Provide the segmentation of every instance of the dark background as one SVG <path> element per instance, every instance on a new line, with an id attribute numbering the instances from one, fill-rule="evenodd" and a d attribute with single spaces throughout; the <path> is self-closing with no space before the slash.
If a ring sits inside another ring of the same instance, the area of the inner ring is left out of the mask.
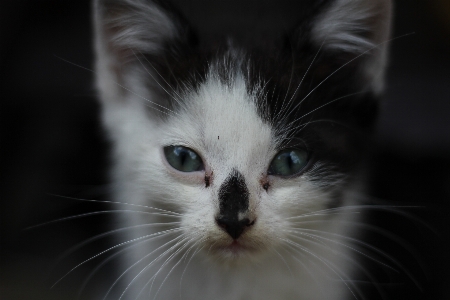
<path id="1" fill-rule="evenodd" d="M 107 206 L 56 197 L 50 193 L 94 199 L 105 199 L 108 147 L 99 124 L 92 73 L 61 60 L 61 58 L 87 68 L 92 68 L 90 6 L 89 1 L 23 0 L 1 0 L 0 5 L 0 225 L 0 299 L 76 299 L 77 290 L 95 263 L 81 267 L 50 290 L 51 285 L 79 262 L 104 248 L 100 243 L 70 255 L 55 266 L 56 258 L 73 245 L 96 233 L 108 230 L 106 217 L 99 215 L 61 222 L 26 230 L 30 226 L 58 218 L 99 210 L 106 210 Z M 415 32 L 391 43 L 391 61 L 388 74 L 387 97 L 382 109 L 374 149 L 371 194 L 390 204 L 418 207 L 405 209 L 411 217 L 389 214 L 372 214 L 371 223 L 388 230 L 397 238 L 396 244 L 376 235 L 368 235 L 367 240 L 397 258 L 419 283 L 419 287 L 403 273 L 392 280 L 397 283 L 385 287 L 387 299 L 450 299 L 450 264 L 448 243 L 450 234 L 450 112 L 450 2 L 446 0 L 398 0 L 395 7 L 394 37 Z M 183 10 L 197 20 L 216 21 L 200 1 L 183 1 Z M 245 14 L 253 9 L 264 16 L 257 1 L 228 1 L 230 9 Z M 400 247 L 400 239 L 406 240 L 412 246 Z M 87 290 L 95 290 L 98 279 Z M 89 300 L 89 291 L 80 297 Z M 420 225 L 423 220 L 428 226 Z"/>

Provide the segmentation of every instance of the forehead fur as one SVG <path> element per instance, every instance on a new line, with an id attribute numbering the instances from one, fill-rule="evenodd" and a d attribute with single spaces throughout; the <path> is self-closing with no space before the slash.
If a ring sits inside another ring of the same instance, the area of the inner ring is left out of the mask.
<path id="1" fill-rule="evenodd" d="M 167 120 L 167 144 L 186 143 L 201 153 L 209 163 L 220 165 L 224 176 L 233 168 L 245 173 L 250 168 L 266 168 L 258 165 L 263 161 L 264 163 L 274 149 L 276 142 L 271 126 L 263 120 L 258 112 L 258 88 L 249 89 L 244 76 L 239 70 L 228 70 L 226 82 L 217 64 L 211 66 L 203 83 L 195 90 L 190 90 L 183 95 L 183 104 L 180 108 L 176 117 Z"/>

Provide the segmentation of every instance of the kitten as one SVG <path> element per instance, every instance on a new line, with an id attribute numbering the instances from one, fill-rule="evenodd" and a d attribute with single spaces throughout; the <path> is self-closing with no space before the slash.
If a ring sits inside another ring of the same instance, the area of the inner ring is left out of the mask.
<path id="1" fill-rule="evenodd" d="M 383 75 L 387 58 L 386 44 L 389 37 L 391 8 L 390 0 L 338 0 L 305 2 L 309 9 L 298 13 L 297 25 L 285 34 L 271 41 L 256 42 L 242 41 L 228 37 L 222 41 L 204 42 L 182 15 L 166 2 L 139 0 L 97 0 L 94 5 L 97 85 L 103 109 L 102 114 L 104 125 L 114 146 L 112 177 L 114 184 L 114 200 L 118 206 L 129 205 L 136 213 L 124 213 L 115 220 L 124 233 L 116 248 L 122 247 L 116 279 L 102 296 L 108 299 L 344 299 L 359 298 L 358 289 L 352 282 L 358 270 L 357 256 L 362 255 L 350 237 L 356 233 L 358 196 L 364 188 L 364 162 L 383 89 Z"/>

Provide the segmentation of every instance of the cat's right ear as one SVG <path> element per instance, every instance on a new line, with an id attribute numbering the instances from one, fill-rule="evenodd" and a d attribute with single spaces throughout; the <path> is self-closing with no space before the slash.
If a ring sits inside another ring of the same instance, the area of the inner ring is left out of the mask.
<path id="1" fill-rule="evenodd" d="M 186 37 L 188 28 L 184 23 L 183 19 L 172 10 L 168 8 L 166 3 L 160 1 L 138 0 L 94 0 L 94 6 L 95 44 L 98 64 L 101 64 L 102 68 L 106 67 L 108 70 L 116 75 L 116 81 L 121 82 L 123 78 L 130 69 L 129 67 L 137 62 L 137 55 L 157 55 L 164 51 L 167 44 L 174 43 Z"/>

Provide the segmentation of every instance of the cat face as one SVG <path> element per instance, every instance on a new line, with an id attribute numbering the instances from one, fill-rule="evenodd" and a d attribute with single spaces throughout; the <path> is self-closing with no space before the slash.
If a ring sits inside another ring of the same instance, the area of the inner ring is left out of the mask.
<path id="1" fill-rule="evenodd" d="M 209 256 L 226 263 L 256 260 L 276 250 L 298 226 L 298 220 L 313 215 L 320 215 L 327 209 L 353 201 L 349 194 L 359 183 L 358 174 L 376 114 L 377 100 L 382 89 L 382 77 L 385 61 L 385 46 L 376 45 L 388 36 L 388 3 L 383 1 L 335 1 L 322 6 L 317 14 L 306 18 L 284 38 L 273 42 L 268 48 L 236 44 L 228 41 L 210 48 L 201 46 L 187 24 L 170 9 L 144 1 L 96 1 L 98 84 L 104 105 L 103 120 L 115 145 L 116 177 L 121 195 L 140 205 L 151 205 L 180 215 L 180 229 L 185 240 L 204 249 Z M 339 226 L 330 222 L 304 222 L 303 228 L 317 228 L 328 232 L 339 231 Z M 334 215 L 327 215 L 328 221 L 333 220 Z M 355 18 L 347 12 L 357 13 Z"/>
<path id="2" fill-rule="evenodd" d="M 264 121 L 258 113 L 258 92 L 249 95 L 243 75 L 236 75 L 232 83 L 225 86 L 212 71 L 198 90 L 186 95 L 188 106 L 178 111 L 176 116 L 170 117 L 161 128 L 159 143 L 159 149 L 169 148 L 167 152 L 161 151 L 157 161 L 160 180 L 157 185 L 164 186 L 170 182 L 172 192 L 160 201 L 166 204 L 169 197 L 174 207 L 183 212 L 182 226 L 191 240 L 203 242 L 212 255 L 229 258 L 250 257 L 254 258 L 277 244 L 291 218 L 303 212 L 318 210 L 330 199 L 328 195 L 312 184 L 307 173 L 301 172 L 317 167 L 311 162 L 306 144 L 301 143 L 289 148 L 283 157 L 278 157 L 280 140 L 276 132 L 270 124 Z M 189 165 L 191 158 L 179 158 L 190 154 L 173 154 L 177 151 L 195 151 L 195 159 L 201 162 L 202 167 L 185 171 L 179 161 Z M 273 175 L 269 170 L 271 165 L 277 168 Z M 286 155 L 292 152 L 297 161 Z M 285 173 L 279 174 L 281 167 Z M 272 161 L 280 160 L 277 165 Z M 177 161 L 171 165 L 172 159 Z M 298 195 L 310 195 L 304 197 Z"/>

